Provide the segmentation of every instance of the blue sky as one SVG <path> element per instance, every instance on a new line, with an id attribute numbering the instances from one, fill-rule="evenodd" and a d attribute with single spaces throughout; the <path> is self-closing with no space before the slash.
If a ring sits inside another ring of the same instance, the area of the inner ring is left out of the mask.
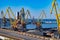
<path id="1" fill-rule="evenodd" d="M 52 0 L 0 0 L 0 12 L 2 9 L 5 13 L 7 7 L 8 7 L 9 5 L 16 16 L 17 11 L 20 11 L 23 6 L 26 12 L 27 9 L 31 10 L 30 11 L 31 15 L 35 17 L 35 18 L 39 18 L 38 17 L 40 14 L 41 10 L 45 10 L 47 17 L 46 16 L 47 19 L 51 18 L 49 19 L 53 18 L 51 19 L 55 18 L 54 14 L 51 15 L 50 13 L 51 3 L 52 5 Z M 60 7 L 60 0 L 57 0 L 57 1 Z M 48 18 L 48 16 L 49 16 L 49 17 Z"/>

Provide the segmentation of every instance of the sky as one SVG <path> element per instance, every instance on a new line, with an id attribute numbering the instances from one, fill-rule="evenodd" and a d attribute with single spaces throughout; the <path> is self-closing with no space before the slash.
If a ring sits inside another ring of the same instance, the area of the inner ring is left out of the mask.
<path id="1" fill-rule="evenodd" d="M 36 17 L 37 19 L 40 14 L 42 10 L 44 10 L 46 15 L 46 19 L 55 19 L 55 17 L 54 13 L 52 14 L 50 14 L 50 9 L 53 7 L 51 5 L 53 0 L 0 0 L 0 13 L 3 9 L 4 13 L 6 13 L 6 9 L 7 7 L 11 7 L 11 8 L 14 13 L 15 16 L 19 10 L 20 12 L 21 8 L 24 8 L 26 12 L 27 9 L 30 10 L 31 16 L 33 17 L 34 15 L 35 19 Z M 60 7 L 60 0 L 57 0 L 57 1 Z M 1 18 L 1 14 L 0 16 Z M 8 17 L 7 15 L 6 17 Z"/>

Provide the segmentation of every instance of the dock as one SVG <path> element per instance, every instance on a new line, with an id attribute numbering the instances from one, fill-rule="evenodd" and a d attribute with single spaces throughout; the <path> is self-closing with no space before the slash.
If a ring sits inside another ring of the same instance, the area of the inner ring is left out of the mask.
<path id="1" fill-rule="evenodd" d="M 30 34 L 26 32 L 20 32 L 9 30 L 4 29 L 0 29 L 0 36 L 2 36 L 14 39 L 19 40 L 41 40 L 45 39 L 43 40 L 47 39 L 45 40 L 51 39 L 53 38 L 50 38 L 42 36 L 34 35 L 35 34 Z M 55 37 L 54 39 L 56 40 Z"/>
<path id="2" fill-rule="evenodd" d="M 10 38 L 16 39 L 19 40 L 17 39 L 22 40 L 20 39 L 29 40 L 39 40 L 41 38 L 36 38 L 36 35 L 34 35 L 22 32 L 12 31 L 12 30 L 0 29 L 0 35 L 3 36 Z M 35 37 L 34 38 L 34 36 L 35 36 Z M 38 37 L 39 37 L 39 36 L 38 35 Z"/>

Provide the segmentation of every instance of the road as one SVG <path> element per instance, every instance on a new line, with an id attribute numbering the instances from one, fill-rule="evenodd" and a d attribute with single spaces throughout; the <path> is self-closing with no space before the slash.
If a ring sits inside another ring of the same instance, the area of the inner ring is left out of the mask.
<path id="1" fill-rule="evenodd" d="M 51 40 L 49 39 L 54 40 L 58 40 L 54 38 L 50 38 L 42 36 L 32 34 L 25 32 L 20 32 L 11 30 L 3 29 L 0 28 L 0 36 L 2 36 L 14 39 L 15 40 Z M 59 40 L 60 40 L 60 39 L 59 38 Z"/>
<path id="2" fill-rule="evenodd" d="M 22 40 L 20 39 L 29 40 L 40 40 L 40 36 L 35 35 L 26 33 L 24 32 L 20 32 L 9 30 L 4 29 L 0 29 L 0 34 L 1 36 L 5 36 L 10 38 L 17 39 Z"/>

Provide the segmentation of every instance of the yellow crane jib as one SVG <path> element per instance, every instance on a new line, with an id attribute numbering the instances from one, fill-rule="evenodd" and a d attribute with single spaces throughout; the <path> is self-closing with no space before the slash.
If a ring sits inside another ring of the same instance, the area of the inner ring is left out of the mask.
<path id="1" fill-rule="evenodd" d="M 13 12 L 12 11 L 12 10 L 9 6 L 6 10 L 6 14 L 4 15 L 5 17 L 7 13 L 10 20 L 10 22 L 13 27 L 17 27 L 16 24 L 17 20 L 16 22 L 16 18 Z M 13 17 L 14 15 L 14 20 L 13 22 L 10 14 L 12 14 Z"/>
<path id="2" fill-rule="evenodd" d="M 58 14 L 57 6 L 59 5 L 56 4 L 56 0 L 53 0 L 52 5 L 52 10 L 50 12 L 51 14 L 54 8 L 54 10 L 57 22 L 58 27 L 58 31 L 60 34 L 60 21 L 59 23 L 60 19 L 59 21 L 60 14 Z"/>
<path id="3" fill-rule="evenodd" d="M 12 11 L 12 10 L 9 6 L 8 8 L 14 17 L 15 20 L 16 18 L 16 17 Z"/>

